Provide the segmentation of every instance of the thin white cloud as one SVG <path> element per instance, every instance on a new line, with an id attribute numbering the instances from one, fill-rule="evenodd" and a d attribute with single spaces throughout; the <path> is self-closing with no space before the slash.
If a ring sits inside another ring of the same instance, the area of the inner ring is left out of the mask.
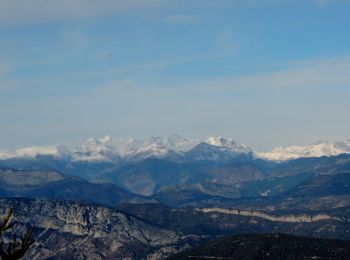
<path id="1" fill-rule="evenodd" d="M 42 22 L 75 19 L 81 17 L 94 17 L 109 14 L 121 14 L 133 10 L 144 10 L 158 8 L 166 5 L 168 1 L 166 0 L 126 0 L 103 1 L 89 0 L 53 0 L 49 1 L 45 0 L 32 0 L 28 1 L 16 0 L 0 0 L 0 22 L 2 25 L 27 23 L 34 22 Z"/>
<path id="2" fill-rule="evenodd" d="M 329 88 L 340 86 L 344 86 L 350 84 L 350 74 L 347 72 L 350 71 L 350 56 L 345 58 L 318 59 L 310 60 L 304 60 L 291 67 L 281 71 L 277 71 L 263 75 L 260 75 L 245 79 L 243 81 L 246 86 L 252 86 L 278 89 L 283 88 L 311 88 L 328 86 Z"/>
<path id="3" fill-rule="evenodd" d="M 12 67 L 10 64 L 2 61 L 0 61 L 0 91 L 7 90 L 13 90 L 15 85 L 10 79 L 10 76 L 9 76 L 13 68 Z"/>
<path id="4" fill-rule="evenodd" d="M 7 75 L 10 71 L 10 66 L 8 64 L 1 62 L 0 63 L 0 77 L 3 77 Z"/>
<path id="5" fill-rule="evenodd" d="M 205 53 L 194 54 L 186 56 L 181 56 L 169 59 L 156 61 L 151 62 L 137 65 L 119 67 L 111 69 L 112 70 L 102 72 L 101 75 L 117 75 L 135 72 L 149 71 L 154 70 L 165 69 L 176 66 L 181 65 L 191 64 L 213 60 L 223 58 L 236 53 L 237 48 L 233 46 L 229 49 L 215 50 Z"/>
<path id="6" fill-rule="evenodd" d="M 212 47 L 205 52 L 191 54 L 185 55 L 174 56 L 166 59 L 147 62 L 142 64 L 137 64 L 129 66 L 125 66 L 113 68 L 107 71 L 102 72 L 101 75 L 115 75 L 136 72 L 148 71 L 152 70 L 165 69 L 176 66 L 181 65 L 191 64 L 224 58 L 235 55 L 239 52 L 239 46 L 236 42 L 233 33 L 227 28 L 225 28 L 213 37 Z"/>
<path id="7" fill-rule="evenodd" d="M 301 93 L 305 90 L 308 90 L 316 95 L 319 90 L 327 89 L 336 93 L 349 93 L 350 77 L 350 56 L 343 58 L 336 58 L 307 60 L 290 62 L 289 68 L 262 73 L 221 77 L 208 77 L 198 80 L 194 79 L 178 78 L 176 80 L 168 79 L 166 83 L 159 81 L 144 81 L 138 78 L 123 80 L 114 79 L 105 85 L 90 89 L 86 94 L 88 103 L 91 96 L 105 95 L 102 93 L 108 93 L 115 92 L 112 96 L 116 96 L 120 93 L 128 93 L 131 95 L 139 95 L 140 99 L 144 96 L 153 93 L 158 98 L 166 96 L 170 98 L 181 96 L 183 100 L 190 100 L 191 103 L 198 101 L 205 97 L 228 95 L 244 92 L 253 93 L 263 93 L 267 95 L 275 93 L 292 93 L 296 94 Z M 163 66 L 163 64 L 159 64 L 152 67 Z M 127 98 L 124 102 L 128 102 Z"/>
<path id="8" fill-rule="evenodd" d="M 269 92 L 290 90 L 295 91 L 306 89 L 316 90 L 322 88 L 335 89 L 339 88 L 344 89 L 350 85 L 350 55 L 349 57 L 307 60 L 288 62 L 289 65 L 286 69 L 286 64 L 283 64 L 284 69 L 277 69 L 267 72 L 258 73 L 247 75 L 238 75 L 213 78 L 207 78 L 194 82 L 183 84 L 177 88 L 171 88 L 179 92 L 178 88 L 187 89 L 192 89 L 200 93 L 224 92 L 228 93 L 241 90 L 248 91 L 267 91 Z M 278 67 L 276 64 L 274 67 Z"/>
<path id="9" fill-rule="evenodd" d="M 297 61 L 292 61 L 281 65 L 282 69 L 275 69 L 268 72 L 263 72 L 247 75 L 240 75 L 220 77 L 209 77 L 193 82 L 183 82 L 171 88 L 164 88 L 164 85 L 160 86 L 154 85 L 154 87 L 177 92 L 186 89 L 195 90 L 193 91 L 205 93 L 228 91 L 227 92 L 240 90 L 263 91 L 276 91 L 293 90 L 297 91 L 301 89 L 315 89 L 327 87 L 331 89 L 342 88 L 350 85 L 350 56 L 342 58 L 312 59 Z M 142 65 L 138 67 L 126 68 L 124 71 L 115 69 L 114 73 L 130 72 L 140 70 L 157 69 L 184 63 L 196 61 L 193 56 L 187 60 L 183 57 L 179 59 L 167 62 L 162 62 Z M 197 62 L 204 59 L 208 59 L 221 56 L 218 54 L 211 56 L 201 56 L 197 57 Z M 133 84 L 137 87 L 137 81 Z M 143 84 L 138 87 L 143 88 Z M 278 64 L 272 67 L 278 67 Z"/>
<path id="10" fill-rule="evenodd" d="M 187 14 L 173 14 L 157 19 L 158 21 L 162 21 L 174 24 L 186 25 L 191 24 L 197 23 L 200 20 L 198 16 L 191 15 Z"/>
<path id="11" fill-rule="evenodd" d="M 177 1 L 165 0 L 106 0 L 102 1 L 94 0 L 2 0 L 0 2 L 0 26 L 4 26 L 16 24 L 26 24 L 36 22 L 44 22 L 68 20 L 74 20 L 78 18 L 91 18 L 109 15 L 121 15 L 130 14 L 130 12 L 137 12 L 137 15 L 150 11 L 155 12 L 161 12 L 163 8 L 167 8 L 172 12 L 180 11 L 180 14 L 166 14 L 166 12 L 161 14 L 165 20 L 181 23 L 187 22 L 193 22 L 196 18 L 190 14 L 181 14 L 181 10 L 198 10 L 202 8 L 226 8 L 246 6 L 247 7 L 259 7 L 279 5 L 302 5 L 311 3 L 317 6 L 326 6 L 337 3 L 344 4 L 349 4 L 348 0 L 309 0 L 305 1 L 301 0 L 223 0 L 179 0 Z"/>
<path id="12" fill-rule="evenodd" d="M 0 103 L 0 116 L 5 120 L 10 116 L 17 119 L 17 125 L 13 123 L 7 125 L 0 132 L 9 141 L 15 132 L 29 139 L 20 141 L 26 142 L 31 138 L 44 136 L 49 143 L 64 135 L 68 138 L 74 140 L 73 135 L 77 137 L 107 134 L 138 136 L 147 135 L 162 135 L 171 131 L 197 136 L 211 132 L 231 136 L 243 140 L 250 140 L 263 148 L 269 140 L 269 145 L 282 144 L 291 138 L 298 140 L 312 139 L 316 136 L 336 136 L 341 139 L 349 127 L 349 121 L 345 120 L 349 106 L 348 99 L 350 81 L 350 57 L 315 60 L 309 60 L 290 62 L 289 68 L 246 76 L 240 75 L 228 77 L 206 78 L 199 81 L 184 79 L 174 82 L 170 78 L 164 82 L 143 80 L 137 77 L 126 80 L 113 79 L 108 83 L 75 93 L 51 95 L 45 97 L 34 95 L 18 100 L 11 100 L 11 105 Z M 298 101 L 306 92 L 309 96 L 307 100 Z M 19 144 L 17 139 L 7 145 Z M 23 118 L 30 118 L 31 122 L 20 120 Z M 259 126 L 259 133 L 255 132 Z"/>
<path id="13" fill-rule="evenodd" d="M 201 0 L 201 3 L 205 3 L 213 7 L 217 7 L 226 8 L 231 6 L 240 7 L 238 6 L 258 7 L 262 7 L 290 5 L 307 5 L 311 4 L 320 7 L 322 7 L 334 4 L 350 4 L 348 0 Z"/>
<path id="14" fill-rule="evenodd" d="M 333 4 L 346 3 L 347 3 L 347 1 L 339 0 L 312 0 L 312 3 L 317 6 L 320 7 L 326 7 Z"/>

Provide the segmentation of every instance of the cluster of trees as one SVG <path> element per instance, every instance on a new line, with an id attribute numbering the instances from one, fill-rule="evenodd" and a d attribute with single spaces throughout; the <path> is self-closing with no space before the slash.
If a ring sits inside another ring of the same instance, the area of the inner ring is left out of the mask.
<path id="1" fill-rule="evenodd" d="M 18 240 L 16 233 L 13 233 L 11 238 L 10 236 L 7 240 L 3 237 L 6 232 L 9 232 L 13 225 L 11 222 L 11 219 L 13 215 L 13 209 L 9 209 L 9 210 L 6 216 L 0 224 L 0 258 L 4 260 L 16 260 L 22 258 L 25 254 L 29 248 L 35 241 L 31 239 L 32 233 L 32 228 L 29 228 L 22 237 Z"/>

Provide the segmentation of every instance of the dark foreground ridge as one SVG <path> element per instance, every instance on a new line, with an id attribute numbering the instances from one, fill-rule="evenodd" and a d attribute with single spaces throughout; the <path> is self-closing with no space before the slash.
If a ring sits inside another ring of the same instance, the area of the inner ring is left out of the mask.
<path id="1" fill-rule="evenodd" d="M 286 260 L 307 259 L 350 259 L 350 242 L 348 241 L 300 237 L 292 235 L 280 234 L 248 234 L 236 236 L 225 237 L 208 242 L 206 245 L 193 249 L 188 250 L 172 256 L 167 260 L 196 259 L 240 259 L 245 260 L 282 259 Z"/>
<path id="2" fill-rule="evenodd" d="M 172 254 L 197 245 L 201 242 L 200 237 L 196 236 L 184 236 L 174 231 L 158 227 L 112 208 L 69 201 L 58 201 L 50 199 L 39 199 L 13 198 L 11 199 L 0 199 L 0 220 L 6 216 L 9 208 L 13 209 L 14 215 L 12 221 L 16 228 L 20 229 L 30 223 L 35 241 L 26 254 L 23 260 L 42 259 L 92 259 L 96 260 L 111 259 L 130 259 L 134 260 L 145 259 L 163 259 Z"/>

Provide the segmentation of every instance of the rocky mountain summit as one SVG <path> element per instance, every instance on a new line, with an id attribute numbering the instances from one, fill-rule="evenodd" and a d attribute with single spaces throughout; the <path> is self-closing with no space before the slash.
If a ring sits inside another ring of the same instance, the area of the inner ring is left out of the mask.
<path id="1" fill-rule="evenodd" d="M 350 153 L 350 140 L 340 142 L 320 141 L 310 145 L 302 146 L 295 145 L 286 147 L 278 147 L 268 152 L 257 152 L 245 145 L 237 142 L 231 138 L 217 137 L 211 136 L 205 140 L 195 139 L 187 139 L 177 135 L 172 135 L 167 138 L 157 137 L 153 137 L 142 140 L 138 140 L 134 138 L 113 138 L 110 136 L 106 136 L 98 138 L 89 138 L 84 141 L 62 145 L 39 146 L 22 148 L 14 151 L 10 151 L 0 150 L 0 160 L 6 160 L 25 159 L 30 160 L 48 157 L 53 159 L 74 162 L 104 162 L 115 163 L 140 161 L 149 158 L 159 158 L 171 160 L 194 161 L 202 160 L 217 161 L 229 161 L 237 157 L 244 157 L 276 161 L 282 161 L 300 158 L 310 157 L 335 156 L 344 153 Z"/>
<path id="2" fill-rule="evenodd" d="M 19 149 L 15 151 L 0 151 L 0 160 L 17 159 L 34 159 L 40 157 L 49 157 L 62 160 L 69 161 L 102 162 L 110 162 L 117 163 L 121 161 L 136 161 L 148 158 L 173 158 L 173 157 L 185 159 L 188 152 L 203 144 L 211 147 L 213 152 L 216 148 L 218 152 L 224 150 L 233 157 L 243 154 L 253 154 L 252 150 L 246 146 L 237 143 L 231 139 L 226 139 L 222 137 L 210 137 L 204 141 L 197 139 L 189 140 L 177 135 L 173 135 L 167 138 L 153 137 L 143 140 L 138 140 L 133 138 L 119 139 L 115 139 L 109 136 L 98 138 L 90 138 L 81 142 L 64 145 L 56 145 L 37 147 L 30 147 Z"/>
<path id="3" fill-rule="evenodd" d="M 335 156 L 341 154 L 350 154 L 350 140 L 339 142 L 332 142 L 321 140 L 311 145 L 301 146 L 296 145 L 285 147 L 278 147 L 269 152 L 265 152 L 257 153 L 257 156 L 262 159 L 270 160 L 275 161 L 283 161 L 301 158 L 319 157 L 326 156 Z"/>

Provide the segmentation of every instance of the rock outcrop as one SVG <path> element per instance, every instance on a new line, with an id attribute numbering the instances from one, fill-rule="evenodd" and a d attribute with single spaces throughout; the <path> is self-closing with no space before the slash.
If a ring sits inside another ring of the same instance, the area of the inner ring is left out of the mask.
<path id="1" fill-rule="evenodd" d="M 4 216 L 8 208 L 14 208 L 14 221 L 20 226 L 27 224 L 34 225 L 36 243 L 30 250 L 27 255 L 27 259 L 42 259 L 52 257 L 56 259 L 63 259 L 68 256 L 75 259 L 140 259 L 148 257 L 148 259 L 158 259 L 187 247 L 197 238 L 193 237 L 185 237 L 175 232 L 157 227 L 114 209 L 100 206 L 86 205 L 80 203 L 64 201 L 44 200 L 14 199 L 0 199 L 0 217 Z"/>
<path id="2" fill-rule="evenodd" d="M 202 209 L 197 209 L 195 210 L 200 211 L 206 213 L 220 213 L 233 215 L 237 215 L 249 217 L 254 217 L 261 218 L 275 222 L 299 223 L 308 223 L 325 220 L 331 220 L 342 221 L 342 219 L 338 218 L 325 214 L 320 214 L 308 215 L 304 214 L 300 215 L 288 215 L 276 216 L 261 212 L 256 211 L 244 210 L 229 209 L 221 208 L 200 208 Z"/>

